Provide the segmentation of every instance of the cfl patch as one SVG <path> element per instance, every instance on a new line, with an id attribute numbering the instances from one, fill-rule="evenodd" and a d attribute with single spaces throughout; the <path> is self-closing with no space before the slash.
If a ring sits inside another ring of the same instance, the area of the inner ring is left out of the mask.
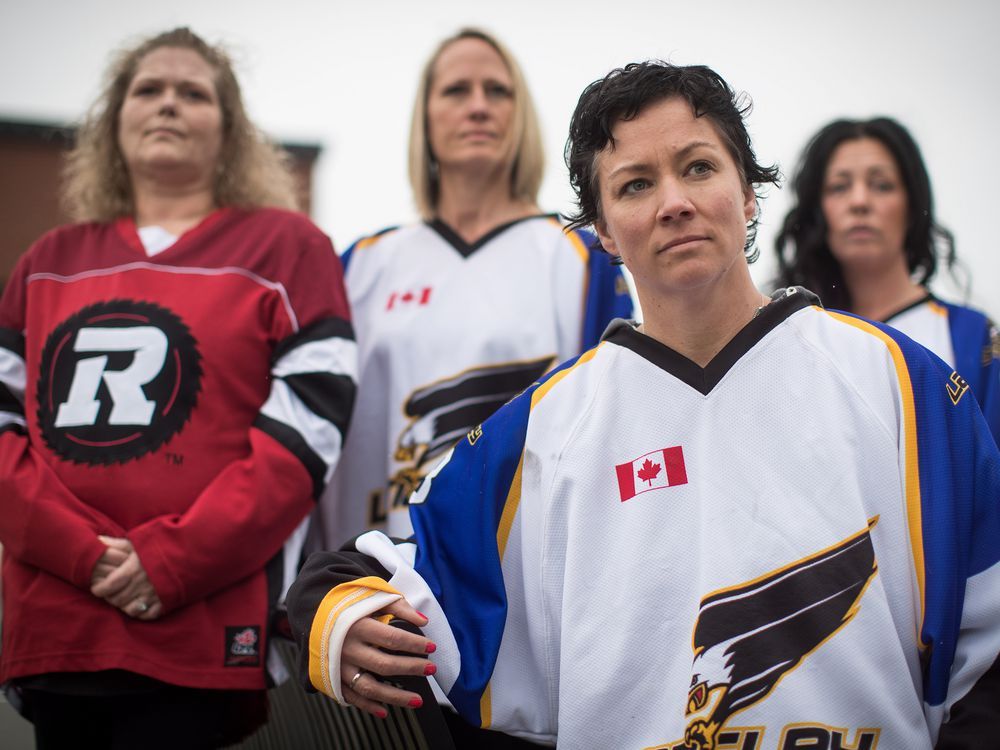
<path id="1" fill-rule="evenodd" d="M 225 667 L 257 667 L 261 665 L 260 626 L 236 626 L 225 628 L 225 636 L 226 650 L 224 662 Z"/>

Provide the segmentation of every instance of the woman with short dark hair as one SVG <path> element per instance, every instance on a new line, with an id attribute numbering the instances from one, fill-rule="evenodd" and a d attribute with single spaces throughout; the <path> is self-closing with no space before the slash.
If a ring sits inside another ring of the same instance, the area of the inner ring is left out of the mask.
<path id="1" fill-rule="evenodd" d="M 617 69 L 584 90 L 573 116 L 566 156 L 583 220 L 592 221 L 603 246 L 632 272 L 644 317 L 642 323 L 615 321 L 597 345 L 529 388 L 457 444 L 409 500 L 415 538 L 404 542 L 370 531 L 336 552 L 311 556 L 289 594 L 290 621 L 305 654 L 301 676 L 306 685 L 380 716 L 387 704 L 413 707 L 416 694 L 393 685 L 391 675 L 431 675 L 465 719 L 561 748 L 699 748 L 816 745 L 920 748 L 990 747 L 998 720 L 997 675 L 1000 668 L 1000 455 L 966 386 L 926 350 L 893 330 L 821 308 L 815 294 L 795 286 L 766 297 L 754 286 L 747 263 L 748 229 L 757 214 L 756 186 L 775 179 L 774 169 L 758 165 L 729 85 L 708 67 L 648 62 Z M 384 622 L 393 615 L 422 628 L 423 636 L 398 630 Z"/>

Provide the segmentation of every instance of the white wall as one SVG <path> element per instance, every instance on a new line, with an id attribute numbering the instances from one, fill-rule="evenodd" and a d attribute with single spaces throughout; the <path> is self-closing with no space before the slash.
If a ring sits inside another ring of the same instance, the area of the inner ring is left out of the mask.
<path id="1" fill-rule="evenodd" d="M 668 0 L 509 0 L 487 4 L 470 0 L 333 0 L 178 0 L 157 4 L 135 0 L 0 0 L 0 116 L 76 120 L 94 97 L 111 49 L 174 25 L 188 25 L 211 41 L 224 40 L 235 54 L 252 117 L 268 132 L 281 140 L 319 142 L 324 148 L 317 174 L 315 218 L 342 249 L 360 234 L 413 218 L 405 171 L 406 135 L 417 70 L 438 40 L 463 25 L 480 24 L 503 38 L 523 64 L 542 116 L 551 167 L 541 193 L 545 210 L 568 210 L 572 199 L 561 157 L 568 119 L 582 87 L 617 65 L 650 57 L 711 65 L 756 103 L 749 124 L 760 160 L 779 163 L 789 177 L 805 141 L 820 126 L 834 117 L 888 114 L 909 126 L 923 150 L 935 185 L 938 219 L 956 233 L 959 253 L 973 277 L 972 302 L 1000 319 L 1000 264 L 991 218 L 998 199 L 1000 98 L 1000 4 L 990 0 L 842 0 L 835 4 L 802 0 L 679 2 Z M 764 252 L 753 273 L 762 284 L 773 272 L 771 241 L 787 207 L 785 191 L 773 190 L 764 207 L 759 239 Z M 943 283 L 936 288 L 952 297 L 956 292 Z"/>

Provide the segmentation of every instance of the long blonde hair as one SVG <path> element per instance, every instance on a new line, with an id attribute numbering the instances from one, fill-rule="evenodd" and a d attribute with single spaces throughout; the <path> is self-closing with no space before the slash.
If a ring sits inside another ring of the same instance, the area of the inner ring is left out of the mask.
<path id="1" fill-rule="evenodd" d="M 514 111 L 512 120 L 511 147 L 513 158 L 510 189 L 512 199 L 536 203 L 544 171 L 544 154 L 541 133 L 535 108 L 521 68 L 509 50 L 493 36 L 477 28 L 463 28 L 457 33 L 441 42 L 426 63 L 420 77 L 412 114 L 409 144 L 409 178 L 416 206 L 422 218 L 428 220 L 436 218 L 439 193 L 439 182 L 433 155 L 430 148 L 427 129 L 427 101 L 433 81 L 434 66 L 442 53 L 448 46 L 462 39 L 476 39 L 489 44 L 498 54 L 508 70 L 512 80 Z"/>
<path id="2" fill-rule="evenodd" d="M 76 144 L 69 154 L 64 171 L 62 198 L 67 211 L 76 221 L 108 221 L 135 213 L 131 181 L 118 141 L 118 119 L 127 91 L 142 59 L 152 51 L 164 47 L 194 50 L 213 68 L 216 74 L 215 84 L 222 114 L 223 142 L 213 187 L 214 201 L 220 206 L 299 208 L 288 154 L 266 139 L 248 118 L 231 60 L 221 46 L 211 46 L 185 26 L 149 38 L 134 47 L 121 51 L 107 71 L 105 87 L 88 112 L 77 133 Z"/>

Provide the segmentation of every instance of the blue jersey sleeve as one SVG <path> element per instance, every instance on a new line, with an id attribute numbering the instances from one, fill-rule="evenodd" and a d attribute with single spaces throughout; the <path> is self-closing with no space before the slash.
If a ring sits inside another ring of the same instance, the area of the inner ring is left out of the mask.
<path id="1" fill-rule="evenodd" d="M 410 513 L 418 548 L 414 568 L 422 576 L 445 612 L 461 656 L 461 671 L 448 697 L 458 711 L 477 726 L 480 722 L 480 700 L 493 672 L 506 620 L 507 600 L 497 536 L 502 533 L 508 499 L 519 478 L 522 452 L 530 404 L 530 391 L 513 400 L 457 444 L 445 467 L 428 477 L 410 504 Z"/>
<path id="2" fill-rule="evenodd" d="M 481 702 L 494 671 L 508 615 L 507 583 L 503 574 L 504 551 L 522 495 L 522 469 L 533 393 L 546 381 L 575 364 L 577 358 L 564 363 L 514 399 L 457 443 L 448 461 L 429 475 L 410 501 L 410 513 L 417 548 L 414 569 L 419 573 L 444 611 L 461 657 L 461 670 L 447 696 L 457 710 L 474 725 L 482 725 Z"/>
<path id="3" fill-rule="evenodd" d="M 955 705 L 971 702 L 994 707 L 973 722 L 1000 720 L 1000 697 L 991 671 L 1000 651 L 1000 624 L 991 613 L 1000 609 L 1000 455 L 967 380 L 937 357 L 898 333 L 894 336 L 906 360 L 916 433 L 916 477 L 908 470 L 907 484 L 916 481 L 919 500 L 910 522 L 919 523 L 920 546 L 916 548 L 917 575 L 922 584 L 924 616 L 920 635 L 924 650 L 924 702 L 933 710 L 937 707 L 956 716 Z"/>
<path id="4" fill-rule="evenodd" d="M 956 369 L 967 381 L 980 406 L 995 441 L 1000 445 L 1000 332 L 992 321 L 977 310 L 951 304 L 944 304 L 948 311 L 948 320 L 952 343 L 956 359 Z"/>

